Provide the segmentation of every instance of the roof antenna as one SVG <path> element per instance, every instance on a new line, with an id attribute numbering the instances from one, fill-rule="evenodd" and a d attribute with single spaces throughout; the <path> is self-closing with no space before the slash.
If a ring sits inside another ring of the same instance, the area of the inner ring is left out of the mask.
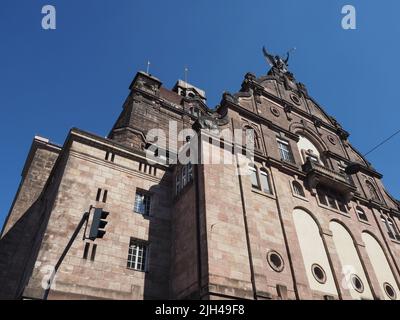
<path id="1" fill-rule="evenodd" d="M 150 61 L 147 61 L 147 64 L 146 73 L 149 74 L 150 64 L 151 64 Z"/>

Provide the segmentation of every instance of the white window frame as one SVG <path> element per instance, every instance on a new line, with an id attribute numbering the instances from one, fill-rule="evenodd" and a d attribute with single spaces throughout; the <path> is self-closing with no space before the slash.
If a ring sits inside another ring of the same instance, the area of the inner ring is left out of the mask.
<path id="1" fill-rule="evenodd" d="M 278 147 L 280 156 L 282 161 L 293 163 L 294 161 L 293 156 L 289 142 L 286 141 L 279 138 L 277 138 Z M 283 145 L 284 147 L 285 145 L 286 149 L 282 148 Z"/>
<path id="2" fill-rule="evenodd" d="M 147 271 L 148 263 L 149 249 L 149 245 L 146 243 L 142 241 L 134 239 L 131 239 L 128 250 L 127 267 L 129 269 L 134 270 L 142 272 L 146 272 Z M 141 262 L 139 262 L 139 259 L 141 259 Z M 137 248 L 132 248 L 135 246 Z M 141 249 L 141 253 L 140 255 L 140 251 Z"/>
<path id="3" fill-rule="evenodd" d="M 266 170 L 261 169 L 259 172 L 260 174 L 260 186 L 262 191 L 269 194 L 272 194 L 270 179 L 269 174 Z M 264 177 L 267 186 L 267 190 L 265 190 L 265 185 L 264 185 L 262 177 Z"/>
<path id="4" fill-rule="evenodd" d="M 254 165 L 250 164 L 249 163 L 248 168 L 250 176 L 250 179 L 252 187 L 256 188 L 260 188 L 260 185 L 257 173 L 257 169 Z M 254 177 L 256 181 L 256 186 L 253 182 L 253 177 Z"/>

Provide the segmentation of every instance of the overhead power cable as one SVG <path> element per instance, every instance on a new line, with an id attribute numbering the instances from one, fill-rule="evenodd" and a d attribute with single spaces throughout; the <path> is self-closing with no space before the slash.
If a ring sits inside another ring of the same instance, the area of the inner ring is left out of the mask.
<path id="1" fill-rule="evenodd" d="M 395 136 L 400 133 L 400 129 L 393 134 L 381 142 L 366 153 L 363 155 L 366 156 L 377 149 L 378 148 L 387 142 Z"/>

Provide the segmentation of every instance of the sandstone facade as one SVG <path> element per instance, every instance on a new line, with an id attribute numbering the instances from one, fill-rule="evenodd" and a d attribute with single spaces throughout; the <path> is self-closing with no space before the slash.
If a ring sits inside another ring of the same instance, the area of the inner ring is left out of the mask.
<path id="1" fill-rule="evenodd" d="M 62 264 L 50 292 L 49 299 L 400 299 L 400 235 L 398 229 L 400 205 L 384 188 L 380 175 L 348 141 L 349 134 L 310 97 L 304 85 L 296 81 L 291 73 L 276 64 L 267 75 L 257 78 L 252 74 L 246 74 L 241 90 L 235 94 L 225 93 L 215 111 L 207 107 L 203 91 L 181 81 L 170 91 L 156 78 L 141 71 L 136 75 L 121 113 L 107 139 L 73 128 L 62 147 L 39 137 L 35 137 L 24 168 L 20 186 L 3 229 L 0 244 L 0 298 L 13 299 L 23 298 L 42 299 L 46 280 L 85 211 L 92 205 L 110 212 L 104 238 L 93 241 L 83 239 L 83 228 Z M 232 150 L 237 140 L 227 138 L 213 146 L 210 141 L 223 129 L 252 129 L 255 149 L 248 164 L 250 173 L 238 175 L 238 163 L 195 164 L 189 169 L 184 164 L 148 163 L 145 149 L 162 143 L 148 140 L 147 132 L 155 127 L 164 130 L 168 148 L 167 159 L 180 153 L 186 137 L 177 141 L 169 139 L 174 132 L 194 128 L 199 138 L 200 154 L 208 150 L 221 154 L 228 152 L 235 160 L 240 157 Z M 126 264 L 137 240 L 147 249 L 143 271 Z M 148 214 L 140 214 L 134 210 L 138 195 L 149 197 L 150 205 Z M 357 163 L 357 172 L 349 176 L 343 170 L 351 163 Z"/>

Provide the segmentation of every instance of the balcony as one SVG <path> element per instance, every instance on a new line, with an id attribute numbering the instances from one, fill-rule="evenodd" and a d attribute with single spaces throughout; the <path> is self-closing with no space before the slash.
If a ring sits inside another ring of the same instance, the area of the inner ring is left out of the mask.
<path id="1" fill-rule="evenodd" d="M 302 167 L 303 171 L 307 173 L 307 181 L 310 188 L 315 192 L 317 185 L 321 185 L 341 193 L 345 198 L 348 202 L 353 196 L 356 188 L 350 176 L 345 174 L 334 171 L 308 158 L 304 165 Z"/>

